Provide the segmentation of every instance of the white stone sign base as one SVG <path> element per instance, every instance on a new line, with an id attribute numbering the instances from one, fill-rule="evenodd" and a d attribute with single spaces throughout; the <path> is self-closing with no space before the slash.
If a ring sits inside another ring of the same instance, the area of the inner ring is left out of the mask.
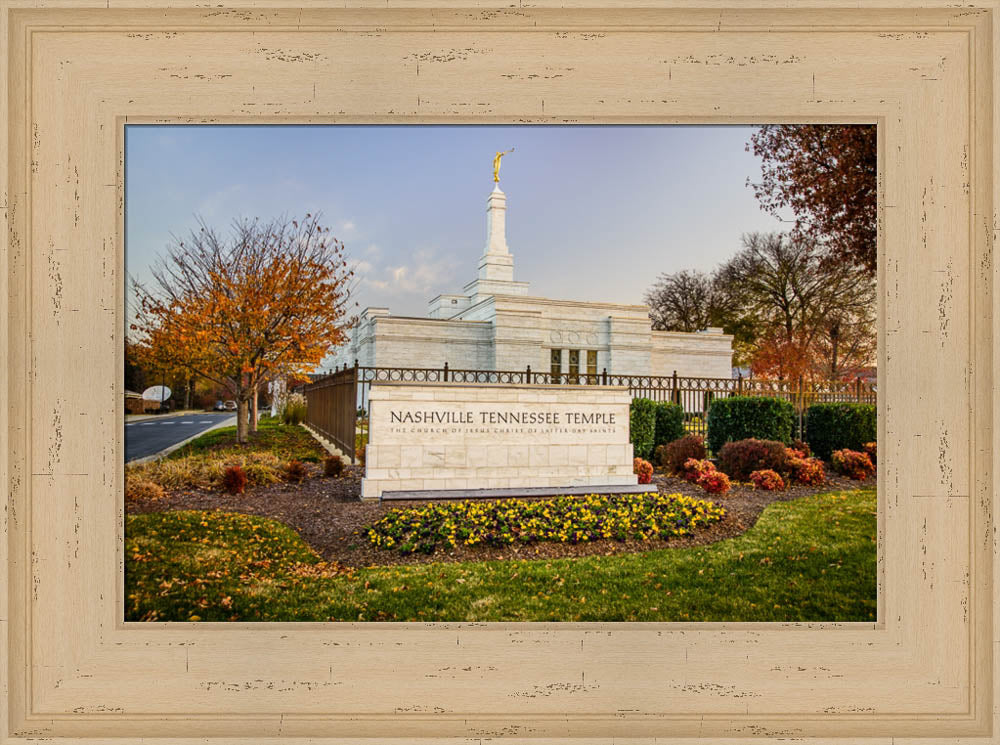
<path id="1" fill-rule="evenodd" d="M 445 498 L 460 496 L 456 490 L 468 490 L 471 496 L 489 496 L 474 490 L 498 490 L 497 496 L 512 496 L 517 489 L 528 495 L 545 487 L 550 493 L 561 488 L 590 487 L 584 491 L 640 491 L 632 465 L 633 454 L 629 436 L 629 393 L 626 388 L 599 386 L 539 386 L 450 383 L 373 383 L 370 395 L 369 441 L 366 451 L 366 470 L 362 485 L 362 498 L 431 498 L 422 492 L 438 492 Z"/>

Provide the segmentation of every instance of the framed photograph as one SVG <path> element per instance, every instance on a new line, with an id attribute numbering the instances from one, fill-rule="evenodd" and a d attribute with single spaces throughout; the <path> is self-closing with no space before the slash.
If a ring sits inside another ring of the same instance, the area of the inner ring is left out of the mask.
<path id="1" fill-rule="evenodd" d="M 0 546 L 3 702 L 0 741 L 295 742 L 711 742 L 760 741 L 993 743 L 1000 737 L 997 594 L 995 336 L 996 3 L 781 7 L 775 3 L 560 5 L 354 3 L 337 6 L 0 2 L 2 160 L 5 405 L 1 467 L 8 494 Z M 420 241 L 480 241 L 443 257 Z M 737 228 L 722 252 L 706 237 Z"/>

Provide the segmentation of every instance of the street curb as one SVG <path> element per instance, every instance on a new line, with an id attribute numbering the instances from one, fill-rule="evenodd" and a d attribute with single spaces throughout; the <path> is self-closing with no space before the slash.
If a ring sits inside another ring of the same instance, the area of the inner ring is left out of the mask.
<path id="1" fill-rule="evenodd" d="M 192 416 L 205 413 L 214 413 L 201 409 L 193 409 L 169 414 L 145 414 L 141 415 L 131 414 L 127 414 L 125 418 L 125 424 L 142 421 L 152 419 L 166 419 L 184 416 Z"/>
<path id="2" fill-rule="evenodd" d="M 236 415 L 197 433 L 188 438 L 154 454 L 126 462 L 125 466 L 140 465 L 153 461 L 161 459 L 195 439 L 209 432 L 226 426 L 230 426 L 237 421 Z"/>

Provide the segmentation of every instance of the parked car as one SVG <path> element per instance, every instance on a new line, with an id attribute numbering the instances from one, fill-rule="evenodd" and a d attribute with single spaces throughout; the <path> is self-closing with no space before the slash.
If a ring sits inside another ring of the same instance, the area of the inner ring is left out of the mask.
<path id="1" fill-rule="evenodd" d="M 225 411 L 226 409 L 225 403 L 221 400 L 215 401 L 214 411 Z"/>
<path id="2" fill-rule="evenodd" d="M 230 411 L 236 411 L 238 407 L 237 408 L 237 403 L 233 400 L 229 400 L 225 402 L 225 410 Z"/>

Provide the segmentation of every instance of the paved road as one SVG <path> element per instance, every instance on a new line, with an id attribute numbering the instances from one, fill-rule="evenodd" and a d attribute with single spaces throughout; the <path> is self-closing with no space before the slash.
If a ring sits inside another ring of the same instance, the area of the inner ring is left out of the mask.
<path id="1" fill-rule="evenodd" d="M 126 462 L 155 454 L 173 445 L 208 429 L 226 420 L 231 420 L 230 424 L 235 424 L 236 418 L 233 412 L 200 412 L 176 416 L 159 416 L 132 422 L 125 422 L 125 434 Z"/>

